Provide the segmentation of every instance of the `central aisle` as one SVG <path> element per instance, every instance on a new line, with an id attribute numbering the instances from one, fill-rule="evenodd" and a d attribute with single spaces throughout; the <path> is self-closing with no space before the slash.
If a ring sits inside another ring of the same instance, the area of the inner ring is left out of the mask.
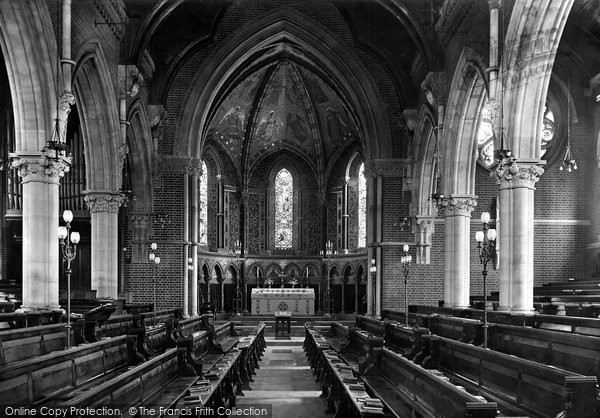
<path id="1" fill-rule="evenodd" d="M 253 377 L 255 381 L 251 383 L 252 391 L 244 390 L 245 396 L 237 398 L 237 405 L 240 409 L 245 406 L 252 407 L 257 407 L 268 404 L 273 406 L 273 418 L 303 418 L 308 416 L 312 418 L 327 417 L 326 411 L 326 402 L 319 398 L 321 391 L 308 364 L 302 346 L 305 337 L 292 337 L 288 340 L 277 340 L 273 337 L 265 337 L 267 347 L 260 363 L 260 368 Z"/>

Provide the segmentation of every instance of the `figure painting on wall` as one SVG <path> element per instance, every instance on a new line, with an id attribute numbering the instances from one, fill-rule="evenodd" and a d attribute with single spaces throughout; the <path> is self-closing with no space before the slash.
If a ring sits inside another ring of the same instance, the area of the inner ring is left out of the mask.
<path id="1" fill-rule="evenodd" d="M 343 138 L 347 130 L 347 124 L 343 121 L 339 112 L 328 106 L 327 111 L 327 133 L 330 139 L 335 140 Z"/>
<path id="2" fill-rule="evenodd" d="M 279 117 L 276 111 L 270 110 L 266 116 L 262 118 L 258 126 L 256 133 L 257 138 L 267 140 L 271 140 L 274 136 L 278 135 L 280 130 L 284 125 L 283 121 Z"/>
<path id="3" fill-rule="evenodd" d="M 223 133 L 234 139 L 240 139 L 243 135 L 244 126 L 245 118 L 245 111 L 239 106 L 234 106 L 229 109 L 225 114 L 221 120 L 219 124 Z"/>
<path id="4" fill-rule="evenodd" d="M 288 133 L 303 144 L 309 137 L 310 132 L 309 127 L 305 119 L 300 115 L 296 109 L 295 109 L 287 115 L 287 129 Z"/>

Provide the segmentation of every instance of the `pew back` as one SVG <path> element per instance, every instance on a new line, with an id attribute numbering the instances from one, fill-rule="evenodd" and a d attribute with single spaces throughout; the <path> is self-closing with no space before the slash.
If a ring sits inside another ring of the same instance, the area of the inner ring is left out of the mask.
<path id="1" fill-rule="evenodd" d="M 586 376 L 497 352 L 437 336 L 431 336 L 432 352 L 435 360 L 442 369 L 452 373 L 467 386 L 475 382 L 478 388 L 484 391 L 487 396 L 492 396 L 497 400 L 521 409 L 526 412 L 538 416 L 542 415 L 555 416 L 565 411 L 568 417 L 594 417 L 596 405 L 596 377 Z"/>
<path id="2" fill-rule="evenodd" d="M 50 325 L 24 328 L 2 331 L 0 331 L 0 366 L 10 363 L 49 353 L 53 351 L 61 350 L 66 347 L 66 337 L 65 324 Z"/>
<path id="3" fill-rule="evenodd" d="M 69 407 L 73 406 L 78 407 L 113 405 L 124 409 L 131 405 L 142 404 L 160 389 L 166 385 L 177 376 L 178 368 L 177 348 L 171 348 L 164 353 L 147 361 L 109 381 L 103 383 L 65 402 L 63 406 Z"/>
<path id="4" fill-rule="evenodd" d="M 519 327 L 501 324 L 490 324 L 489 333 L 490 347 L 498 351 L 541 363 L 546 364 L 583 374 L 592 374 L 600 378 L 600 338 L 539 329 Z"/>
<path id="5" fill-rule="evenodd" d="M 382 399 L 388 403 L 393 403 L 395 398 L 399 397 L 411 405 L 418 414 L 427 417 L 495 417 L 497 413 L 497 406 L 495 402 L 488 402 L 484 399 L 470 394 L 429 370 L 423 368 L 384 347 L 377 355 L 377 367 L 369 371 L 365 380 L 376 393 L 389 394 L 389 396 L 382 396 Z M 387 388 L 393 388 L 392 393 Z"/>
<path id="6" fill-rule="evenodd" d="M 135 361 L 135 337 L 123 336 L 52 353 L 6 365 L 0 368 L 0 403 L 9 403 L 13 404 L 24 403 L 32 404 L 55 392 L 77 386 L 82 383 L 94 377 L 131 364 Z"/>

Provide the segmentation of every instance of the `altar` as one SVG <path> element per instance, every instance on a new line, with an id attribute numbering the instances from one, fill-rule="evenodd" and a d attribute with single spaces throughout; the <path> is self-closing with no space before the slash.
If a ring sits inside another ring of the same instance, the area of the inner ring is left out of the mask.
<path id="1" fill-rule="evenodd" d="M 273 314 L 280 311 L 285 311 L 300 315 L 314 315 L 314 308 L 315 296 L 314 289 L 310 288 L 253 288 L 251 295 L 251 314 L 256 315 Z"/>

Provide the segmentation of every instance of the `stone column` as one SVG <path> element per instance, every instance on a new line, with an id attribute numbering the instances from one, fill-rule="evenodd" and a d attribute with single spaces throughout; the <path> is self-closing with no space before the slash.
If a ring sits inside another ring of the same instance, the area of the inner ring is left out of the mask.
<path id="1" fill-rule="evenodd" d="M 325 192 L 320 192 L 318 196 L 320 209 L 321 240 L 321 250 L 325 252 L 325 244 L 327 241 L 327 197 Z M 323 263 L 321 263 L 321 274 L 319 274 L 318 297 L 319 299 L 317 305 L 318 306 L 317 315 L 319 316 L 324 314 L 324 290 L 325 276 L 323 273 Z"/>
<path id="2" fill-rule="evenodd" d="M 91 287 L 95 290 L 98 298 L 116 299 L 118 295 L 118 210 L 124 201 L 124 197 L 116 192 L 100 191 L 86 191 L 85 200 L 91 215 Z"/>
<path id="3" fill-rule="evenodd" d="M 48 309 L 54 309 L 59 308 L 59 242 L 57 232 L 59 224 L 59 180 L 69 169 L 69 160 L 62 158 L 56 160 L 46 157 L 44 153 L 30 152 L 20 152 L 12 156 L 12 167 L 17 169 L 23 185 L 22 208 L 23 239 L 22 246 L 22 275 L 23 279 L 22 298 L 21 310 Z"/>
<path id="4" fill-rule="evenodd" d="M 358 314 L 359 310 L 359 286 L 358 277 L 356 277 L 355 280 L 355 298 L 354 314 Z"/>
<path id="5" fill-rule="evenodd" d="M 475 196 L 463 195 L 451 195 L 450 197 L 442 199 L 440 203 L 440 212 L 445 216 L 445 279 L 444 306 L 456 308 L 468 308 L 470 304 L 470 220 L 472 211 L 477 204 Z"/>
<path id="6" fill-rule="evenodd" d="M 432 235 L 434 231 L 434 227 L 433 216 L 425 215 L 417 215 L 415 223 L 415 234 L 417 251 L 416 252 L 416 264 L 430 264 L 430 254 Z"/>
<path id="7" fill-rule="evenodd" d="M 346 283 L 344 278 L 342 278 L 342 283 L 341 298 L 341 314 L 345 314 L 345 287 Z"/>
<path id="8" fill-rule="evenodd" d="M 376 219 L 376 206 L 375 177 L 370 175 L 365 172 L 367 183 L 367 247 L 367 258 L 366 275 L 367 279 L 366 283 L 367 291 L 367 314 L 371 316 L 375 314 L 375 307 L 373 301 L 373 297 L 374 279 L 371 275 L 370 271 L 371 265 L 371 260 L 375 258 L 375 249 L 372 244 L 375 242 L 374 229 L 374 223 Z M 378 270 L 381 267 L 377 265 Z"/>
<path id="9" fill-rule="evenodd" d="M 198 232 L 199 228 L 199 174 L 194 174 L 191 178 L 192 199 L 191 210 L 192 226 L 191 230 L 192 232 L 192 244 L 191 249 L 192 267 L 191 298 L 191 315 L 194 317 L 198 315 L 198 249 L 199 241 L 198 243 L 199 236 Z"/>
<path id="10" fill-rule="evenodd" d="M 348 253 L 349 243 L 349 237 L 348 235 L 349 231 L 349 225 L 348 202 L 349 198 L 348 193 L 350 177 L 345 177 L 342 196 L 342 253 Z"/>
<path id="11" fill-rule="evenodd" d="M 375 215 L 376 221 L 376 240 L 379 244 L 383 239 L 383 218 L 382 214 L 383 204 L 383 176 L 379 175 L 377 177 L 377 194 Z M 382 282 L 382 260 L 383 260 L 381 247 L 376 256 L 376 264 L 377 268 L 376 275 L 376 288 L 375 286 L 376 297 L 375 316 L 380 319 L 381 315 Z"/>
<path id="12" fill-rule="evenodd" d="M 536 161 L 519 161 L 519 163 L 500 164 L 492 174 L 496 179 L 500 187 L 500 215 L 501 224 L 498 233 L 500 247 L 499 296 L 499 309 L 514 312 L 533 313 L 533 276 L 534 254 L 534 196 L 535 184 L 544 170 L 538 166 Z"/>
<path id="13" fill-rule="evenodd" d="M 189 175 L 185 172 L 182 176 L 182 184 L 183 203 L 182 236 L 183 240 L 182 255 L 182 263 L 181 267 L 182 271 L 182 304 L 183 316 L 185 319 L 189 318 L 189 280 L 190 272 L 188 268 L 189 249 L 190 245 L 189 238 L 189 218 L 190 212 L 189 189 Z"/>
<path id="14" fill-rule="evenodd" d="M 216 175 L 217 183 L 217 248 L 224 248 L 225 243 L 224 230 L 224 211 L 225 213 L 224 204 L 224 187 L 222 175 Z"/>

